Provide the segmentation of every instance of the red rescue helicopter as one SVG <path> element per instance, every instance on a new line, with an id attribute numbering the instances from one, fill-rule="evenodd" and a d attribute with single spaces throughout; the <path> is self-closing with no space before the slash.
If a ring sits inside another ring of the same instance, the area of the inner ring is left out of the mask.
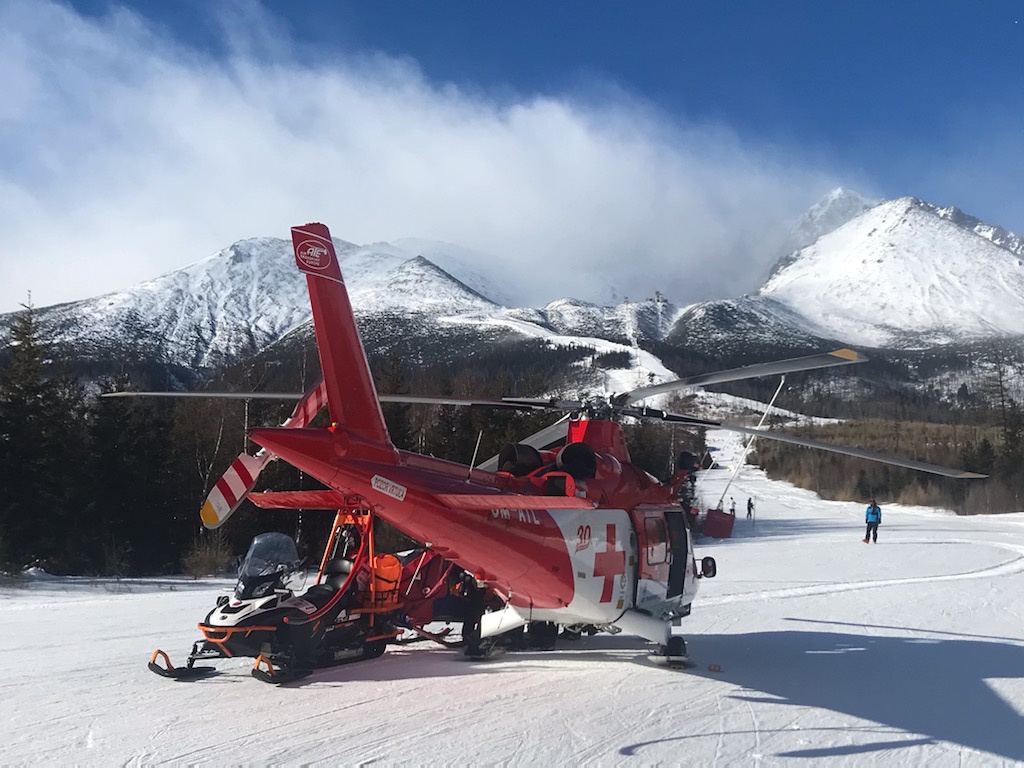
<path id="1" fill-rule="evenodd" d="M 324 382 L 304 396 L 291 420 L 280 427 L 252 429 L 249 437 L 264 449 L 255 457 L 242 454 L 211 494 L 201 513 L 208 528 L 220 525 L 253 487 L 256 476 L 270 458 L 278 457 L 323 483 L 329 490 L 248 494 L 261 507 L 335 509 L 380 517 L 465 574 L 466 613 L 463 631 L 467 656 L 488 656 L 501 636 L 526 626 L 544 645 L 562 627 L 569 631 L 595 630 L 639 636 L 657 645 L 653 658 L 676 666 L 688 663 L 680 620 L 688 615 L 702 579 L 716 576 L 714 558 L 695 558 L 689 516 L 697 457 L 685 452 L 679 455 L 674 476 L 665 484 L 633 464 L 617 418 L 653 419 L 697 427 L 718 428 L 957 478 L 982 476 L 973 473 L 787 435 L 650 408 L 638 403 L 649 397 L 688 387 L 865 362 L 864 356 L 847 349 L 771 363 L 757 364 L 636 389 L 621 395 L 584 401 L 537 398 L 476 399 L 377 395 L 328 227 L 315 223 L 292 228 L 295 262 L 307 280 Z M 564 411 L 568 416 L 522 442 L 505 446 L 497 457 L 474 467 L 394 448 L 380 408 L 381 401 Z M 324 400 L 329 410 L 329 427 L 309 428 L 309 422 Z M 317 581 L 326 579 L 330 553 L 325 553 Z"/>

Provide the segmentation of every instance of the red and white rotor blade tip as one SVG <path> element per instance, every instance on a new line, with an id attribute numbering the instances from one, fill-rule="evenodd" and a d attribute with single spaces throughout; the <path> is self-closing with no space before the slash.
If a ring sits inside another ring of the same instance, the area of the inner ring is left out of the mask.
<path id="1" fill-rule="evenodd" d="M 262 448 L 255 456 L 242 452 L 231 464 L 227 470 L 214 485 L 200 510 L 200 516 L 205 527 L 209 529 L 219 528 L 241 504 L 255 485 L 260 473 L 277 456 Z M 303 396 L 288 419 L 281 426 L 287 428 L 305 428 L 326 404 L 326 390 L 323 380 Z"/>
<path id="2" fill-rule="evenodd" d="M 276 457 L 267 451 L 261 451 L 256 457 L 243 452 L 235 459 L 211 490 L 200 511 L 200 516 L 205 527 L 209 529 L 219 528 L 239 506 L 254 486 L 259 475 L 265 466 Z"/>

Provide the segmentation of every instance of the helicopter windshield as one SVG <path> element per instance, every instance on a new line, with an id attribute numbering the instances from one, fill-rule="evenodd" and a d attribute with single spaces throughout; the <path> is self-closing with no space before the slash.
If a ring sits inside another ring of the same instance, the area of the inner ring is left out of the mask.
<path id="1" fill-rule="evenodd" d="M 273 532 L 261 534 L 255 537 L 240 568 L 235 593 L 239 599 L 258 597 L 268 594 L 275 589 L 292 589 L 301 588 L 301 582 L 305 581 L 304 572 L 300 572 L 301 563 L 294 540 L 289 535 Z"/>

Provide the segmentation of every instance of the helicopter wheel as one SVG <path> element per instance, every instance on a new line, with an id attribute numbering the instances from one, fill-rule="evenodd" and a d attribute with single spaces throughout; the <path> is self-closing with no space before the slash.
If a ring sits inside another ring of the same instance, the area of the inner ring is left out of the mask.
<path id="1" fill-rule="evenodd" d="M 559 632 L 559 628 L 557 624 L 550 622 L 531 622 L 526 634 L 526 643 L 527 647 L 537 650 L 554 650 Z"/>
<path id="2" fill-rule="evenodd" d="M 662 646 L 663 654 L 669 659 L 682 657 L 684 660 L 687 656 L 687 650 L 684 638 L 680 635 L 670 637 L 668 644 Z"/>

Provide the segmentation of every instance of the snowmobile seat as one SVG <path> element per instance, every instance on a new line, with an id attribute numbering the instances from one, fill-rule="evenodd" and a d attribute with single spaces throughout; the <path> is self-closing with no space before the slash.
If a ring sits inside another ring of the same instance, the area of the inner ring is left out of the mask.
<path id="1" fill-rule="evenodd" d="M 352 561 L 346 558 L 334 558 L 326 562 L 323 571 L 325 578 L 324 584 L 331 587 L 332 591 L 337 591 L 343 587 L 354 565 Z"/>
<path id="2" fill-rule="evenodd" d="M 327 561 L 322 572 L 325 578 L 324 582 L 312 586 L 304 593 L 303 597 L 318 607 L 322 607 L 343 587 L 353 567 L 352 561 L 344 558 L 337 558 Z"/>

